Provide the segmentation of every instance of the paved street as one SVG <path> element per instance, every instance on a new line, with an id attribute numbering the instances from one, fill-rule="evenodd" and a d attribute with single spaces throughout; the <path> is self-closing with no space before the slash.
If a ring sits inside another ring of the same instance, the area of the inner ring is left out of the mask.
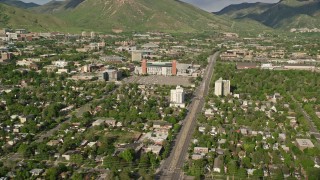
<path id="1" fill-rule="evenodd" d="M 196 125 L 196 120 L 197 114 L 201 112 L 203 106 L 205 101 L 204 98 L 208 93 L 210 81 L 214 71 L 214 65 L 219 54 L 218 52 L 209 57 L 209 64 L 205 72 L 202 83 L 200 85 L 197 89 L 195 93 L 195 97 L 189 107 L 189 112 L 183 123 L 183 125 L 179 133 L 176 138 L 175 143 L 170 155 L 161 165 L 158 171 L 157 179 L 165 179 L 163 180 L 171 179 L 173 180 L 184 179 L 184 174 L 182 169 L 186 158 L 188 154 L 188 147 L 191 141 L 193 132 L 194 132 Z"/>

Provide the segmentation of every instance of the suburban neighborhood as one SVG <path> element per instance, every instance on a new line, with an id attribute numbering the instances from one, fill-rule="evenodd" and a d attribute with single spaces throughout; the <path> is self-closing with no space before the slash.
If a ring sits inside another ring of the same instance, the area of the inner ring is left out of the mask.
<path id="1" fill-rule="evenodd" d="M 221 32 L 213 31 L 202 34 L 153 31 L 139 31 L 123 33 L 121 29 L 113 29 L 112 33 L 94 31 L 70 32 L 32 31 L 22 28 L 2 28 L 0 34 L 0 179 L 171 179 L 318 179 L 320 175 L 320 75 L 320 46 L 318 38 L 314 38 L 317 29 L 291 29 L 291 34 L 279 34 L 269 31 L 250 33 Z"/>

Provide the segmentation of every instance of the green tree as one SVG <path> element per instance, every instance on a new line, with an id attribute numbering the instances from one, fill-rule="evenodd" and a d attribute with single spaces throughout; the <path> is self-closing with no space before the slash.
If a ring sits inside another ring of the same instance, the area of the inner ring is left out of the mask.
<path id="1" fill-rule="evenodd" d="M 130 173 L 126 170 L 122 171 L 119 173 L 119 178 L 122 180 L 130 180 L 131 178 L 130 177 Z"/>
<path id="2" fill-rule="evenodd" d="M 230 161 L 227 165 L 228 174 L 233 175 L 235 175 L 236 174 L 238 169 L 237 165 L 235 161 Z"/>
<path id="3" fill-rule="evenodd" d="M 23 143 L 23 144 L 20 145 L 18 149 L 18 153 L 22 154 L 24 157 L 30 157 L 32 155 L 32 151 L 30 147 L 29 146 L 29 145 Z"/>
<path id="4" fill-rule="evenodd" d="M 244 157 L 242 160 L 242 165 L 243 163 L 244 167 L 248 168 L 252 168 L 252 166 L 251 161 L 249 157 Z"/>
<path id="5" fill-rule="evenodd" d="M 74 172 L 72 176 L 71 177 L 72 180 L 79 180 L 83 179 L 83 175 L 80 173 Z"/>
<path id="6" fill-rule="evenodd" d="M 246 169 L 242 168 L 240 168 L 237 173 L 238 175 L 238 177 L 245 179 L 247 177 L 247 173 Z"/>
<path id="7" fill-rule="evenodd" d="M 204 175 L 205 171 L 205 166 L 207 163 L 207 161 L 203 159 L 198 159 L 200 160 L 193 160 L 190 165 L 189 167 L 189 171 L 188 171 L 190 175 L 195 176 L 197 177 L 195 178 L 199 178 Z"/>
<path id="8" fill-rule="evenodd" d="M 16 171 L 16 175 L 15 179 L 29 179 L 31 175 L 29 171 L 25 169 L 20 169 Z"/>
<path id="9" fill-rule="evenodd" d="M 1 26 L 4 27 L 8 24 L 9 18 L 10 17 L 6 14 L 4 13 L 6 12 L 4 7 L 1 5 L 0 6 L 0 28 Z"/>
<path id="10" fill-rule="evenodd" d="M 310 168 L 310 170 L 309 168 L 307 173 L 308 175 L 308 179 L 313 180 L 318 180 L 320 176 L 320 169 L 318 168 Z"/>
<path id="11" fill-rule="evenodd" d="M 148 154 L 147 153 L 143 153 L 145 154 L 142 154 L 139 161 L 139 165 L 137 165 L 141 168 L 146 167 L 150 167 L 151 163 L 150 165 L 150 159 Z"/>
<path id="12" fill-rule="evenodd" d="M 304 155 L 303 155 L 300 157 L 301 163 L 304 169 L 306 169 L 314 167 L 314 163 L 315 164 L 311 157 Z"/>
<path id="13" fill-rule="evenodd" d="M 70 160 L 70 161 L 78 164 L 82 164 L 83 162 L 83 156 L 80 154 L 73 154 L 75 155 L 71 155 Z"/>
<path id="14" fill-rule="evenodd" d="M 57 169 L 58 168 L 52 167 L 48 169 L 47 168 L 46 175 L 46 179 L 52 180 L 56 180 L 58 175 L 59 175 L 59 173 Z"/>
<path id="15" fill-rule="evenodd" d="M 264 173 L 262 169 L 258 169 L 253 172 L 253 176 L 257 178 L 262 178 L 264 175 Z"/>
<path id="16" fill-rule="evenodd" d="M 132 162 L 134 158 L 134 150 L 132 149 L 128 149 L 124 150 L 123 152 L 121 152 L 119 156 L 124 159 L 124 160 L 128 162 Z"/>

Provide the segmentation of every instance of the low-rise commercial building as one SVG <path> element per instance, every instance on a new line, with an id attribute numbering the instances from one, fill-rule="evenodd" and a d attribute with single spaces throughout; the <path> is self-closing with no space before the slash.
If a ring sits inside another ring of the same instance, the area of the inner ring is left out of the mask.
<path id="1" fill-rule="evenodd" d="M 307 148 L 313 148 L 314 146 L 314 145 L 310 139 L 296 139 L 296 144 L 298 148 L 302 151 Z"/>
<path id="2" fill-rule="evenodd" d="M 309 65 L 295 64 L 287 64 L 289 65 L 284 65 L 283 68 L 289 70 L 306 70 L 313 71 L 317 68 L 313 65 Z"/>
<path id="3" fill-rule="evenodd" d="M 135 72 L 136 74 L 147 75 L 147 74 L 152 75 L 162 75 L 166 76 L 177 75 L 177 63 L 175 60 L 171 62 L 146 62 L 148 61 L 144 59 L 142 62 L 141 67 L 137 67 L 135 68 Z"/>

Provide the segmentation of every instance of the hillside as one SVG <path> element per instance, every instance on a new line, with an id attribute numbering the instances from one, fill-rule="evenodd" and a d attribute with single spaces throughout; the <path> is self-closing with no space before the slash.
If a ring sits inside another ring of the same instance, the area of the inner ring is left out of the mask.
<path id="1" fill-rule="evenodd" d="M 25 9 L 37 7 L 40 5 L 33 3 L 26 3 L 22 1 L 16 0 L 0 0 L 0 4 L 1 3 L 12 6 Z"/>
<path id="2" fill-rule="evenodd" d="M 34 31 L 53 31 L 76 32 L 87 31 L 110 32 L 114 29 L 121 29 L 126 32 L 139 31 L 158 31 L 173 32 L 177 33 L 182 32 L 190 32 L 197 33 L 213 31 L 244 32 L 251 33 L 258 33 L 270 29 L 263 25 L 254 21 L 246 19 L 235 21 L 227 17 L 220 17 L 204 11 L 186 3 L 175 0 L 83 0 L 76 0 L 56 1 L 54 0 L 41 6 L 30 8 L 28 10 L 5 5 L 3 12 L 10 17 L 9 25 L 14 28 L 25 28 Z"/>
<path id="3" fill-rule="evenodd" d="M 6 15 L 9 19 L 8 20 L 8 24 L 4 27 L 22 28 L 24 28 L 33 31 L 55 31 L 60 30 L 67 29 L 67 23 L 55 17 L 53 17 L 49 15 L 37 14 L 33 12 L 27 10 L 14 7 L 3 4 L 0 3 L 0 8 L 1 14 L 0 16 Z M 3 28 L 4 26 L 3 23 L 0 23 L 0 28 Z"/>
<path id="4" fill-rule="evenodd" d="M 41 13 L 52 13 L 74 8 L 84 1 L 85 0 L 71 0 L 61 1 L 53 0 L 41 6 L 36 7 L 31 10 Z"/>
<path id="5" fill-rule="evenodd" d="M 231 5 L 226 7 L 220 11 L 215 13 L 215 14 L 220 15 L 225 15 L 232 18 L 238 18 L 236 19 L 244 18 L 249 14 L 260 14 L 267 10 L 275 4 L 261 3 L 257 2 L 259 3 L 247 3 L 237 4 Z"/>
<path id="6" fill-rule="evenodd" d="M 35 8 L 35 11 L 42 12 L 51 13 L 60 18 L 75 26 L 83 28 L 83 30 L 88 30 L 93 29 L 97 31 L 110 31 L 114 28 L 121 29 L 125 31 L 146 30 L 151 30 L 183 32 L 192 32 L 210 30 L 222 30 L 229 29 L 232 24 L 230 20 L 210 14 L 191 5 L 175 0 L 94 0 L 68 0 L 64 2 L 49 2 L 48 4 Z"/>
<path id="7" fill-rule="evenodd" d="M 236 19 L 249 19 L 257 21 L 262 23 L 267 26 L 274 28 L 288 29 L 293 28 L 301 28 L 305 27 L 310 28 L 320 28 L 320 0 L 283 0 L 278 3 L 272 4 L 258 3 L 233 5 L 225 8 L 216 14 L 221 15 L 227 16 Z"/>

